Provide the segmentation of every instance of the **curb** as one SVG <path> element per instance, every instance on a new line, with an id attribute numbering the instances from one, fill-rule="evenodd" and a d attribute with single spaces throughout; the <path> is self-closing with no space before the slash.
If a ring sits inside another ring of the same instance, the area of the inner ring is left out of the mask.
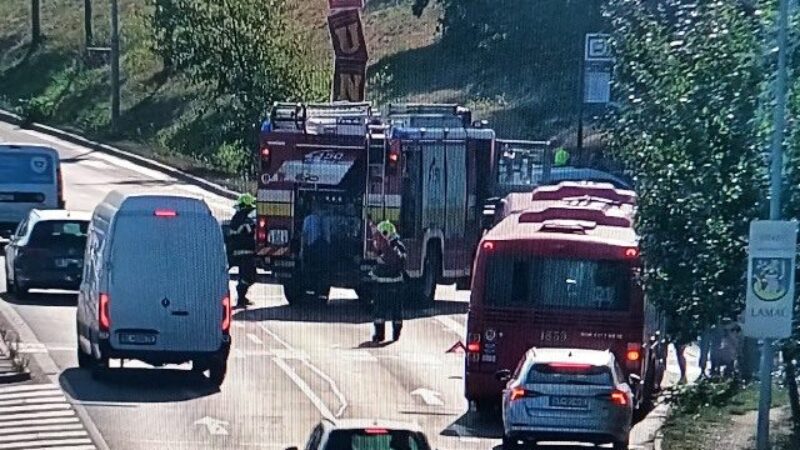
<path id="1" fill-rule="evenodd" d="M 27 367 L 23 367 L 23 369 L 16 368 L 16 370 L 7 372 L 0 373 L 0 385 L 27 381 L 31 379 L 31 372 Z M 2 355 L 4 361 L 9 361 L 14 367 L 15 363 L 11 357 L 12 353 L 5 339 L 0 338 L 0 355 Z M 6 334 L 12 330 L 5 330 Z M 19 335 L 14 331 L 15 334 Z"/>
<path id="2" fill-rule="evenodd" d="M 88 139 L 81 136 L 52 127 L 34 122 L 26 124 L 21 116 L 5 110 L 0 109 L 0 121 L 12 124 L 24 129 L 40 132 L 74 144 L 82 146 L 123 159 L 141 166 L 164 173 L 181 181 L 198 186 L 212 193 L 228 199 L 234 200 L 241 194 L 217 184 L 162 163 L 106 144 Z"/>

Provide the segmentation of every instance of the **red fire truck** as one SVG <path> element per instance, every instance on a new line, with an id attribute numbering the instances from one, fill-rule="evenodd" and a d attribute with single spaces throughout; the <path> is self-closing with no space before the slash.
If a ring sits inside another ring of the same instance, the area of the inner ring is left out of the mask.
<path id="1" fill-rule="evenodd" d="M 613 351 L 630 377 L 638 403 L 651 397 L 663 375 L 666 350 L 663 340 L 663 323 L 654 306 L 648 303 L 638 282 L 640 266 L 637 237 L 631 225 L 634 199 L 629 192 L 571 183 L 537 188 L 528 208 L 508 215 L 484 236 L 476 258 L 469 313 L 465 375 L 465 396 L 480 408 L 490 407 L 499 400 L 503 385 L 495 376 L 501 369 L 513 370 L 527 349 L 534 347 L 588 348 Z"/>
<path id="2" fill-rule="evenodd" d="M 481 235 L 480 208 L 490 193 L 494 135 L 490 129 L 472 127 L 469 111 L 454 105 L 391 105 L 384 121 L 373 116 L 367 104 L 335 103 L 325 105 L 275 105 L 260 138 L 261 172 L 258 194 L 257 249 L 263 264 L 282 283 L 288 302 L 293 304 L 302 299 L 310 286 L 303 270 L 302 226 L 311 204 L 324 205 L 330 225 L 331 260 L 326 278 L 330 286 L 354 288 L 361 299 L 368 298 L 368 274 L 376 260 L 370 241 L 372 227 L 384 219 L 395 223 L 409 253 L 407 265 L 412 291 L 422 303 L 433 302 L 436 283 L 468 280 L 473 256 Z"/>

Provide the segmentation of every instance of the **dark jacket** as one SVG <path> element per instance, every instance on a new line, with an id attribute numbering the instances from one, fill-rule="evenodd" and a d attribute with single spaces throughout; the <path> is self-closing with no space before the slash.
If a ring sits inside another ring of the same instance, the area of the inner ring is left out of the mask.
<path id="1" fill-rule="evenodd" d="M 231 253 L 234 257 L 236 256 L 251 255 L 255 253 L 255 223 L 249 216 L 253 209 L 241 209 L 235 213 L 230 222 L 230 240 L 229 244 Z"/>
<path id="2" fill-rule="evenodd" d="M 398 238 L 393 238 L 388 241 L 381 252 L 378 262 L 371 272 L 371 278 L 378 283 L 398 283 L 404 280 L 405 265 L 407 252 L 405 247 Z"/>

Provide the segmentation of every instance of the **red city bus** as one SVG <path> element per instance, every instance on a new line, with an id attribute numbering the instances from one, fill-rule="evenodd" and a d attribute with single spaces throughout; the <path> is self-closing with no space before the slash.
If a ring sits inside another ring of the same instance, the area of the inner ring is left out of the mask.
<path id="1" fill-rule="evenodd" d="M 612 350 L 631 379 L 638 403 L 651 397 L 663 375 L 666 350 L 661 338 L 663 323 L 653 305 L 648 303 L 638 282 L 640 263 L 636 234 L 631 226 L 619 226 L 620 210 L 626 206 L 619 204 L 602 217 L 596 205 L 585 209 L 585 216 L 573 210 L 566 219 L 553 218 L 547 209 L 510 214 L 483 237 L 476 256 L 467 328 L 467 352 L 465 364 L 465 396 L 480 410 L 492 407 L 499 401 L 504 384 L 494 376 L 501 369 L 513 370 L 528 348 L 535 347 L 556 347 Z"/>

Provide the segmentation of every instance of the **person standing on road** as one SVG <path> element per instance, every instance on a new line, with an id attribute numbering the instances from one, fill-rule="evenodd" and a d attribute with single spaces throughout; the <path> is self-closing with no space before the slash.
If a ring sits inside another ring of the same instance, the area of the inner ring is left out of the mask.
<path id="1" fill-rule="evenodd" d="M 374 237 L 375 246 L 378 254 L 378 262 L 370 274 L 371 278 L 374 283 L 374 306 L 373 315 L 374 333 L 372 339 L 373 343 L 381 343 L 385 338 L 385 321 L 392 320 L 393 342 L 399 339 L 403 324 L 403 302 L 405 294 L 405 272 L 406 248 L 401 242 L 394 225 L 389 221 L 383 221 L 377 225 L 377 232 Z"/>
<path id="2" fill-rule="evenodd" d="M 302 227 L 302 236 L 301 257 L 304 275 L 308 286 L 311 287 L 320 300 L 326 301 L 328 293 L 327 273 L 330 268 L 327 265 L 327 258 L 330 248 L 331 239 L 330 222 L 319 202 L 316 198 L 312 198 L 310 204 L 310 212 L 304 219 Z"/>
<path id="3" fill-rule="evenodd" d="M 686 333 L 678 328 L 679 326 L 677 320 L 672 319 L 667 321 L 667 332 L 671 343 L 675 350 L 680 373 L 680 377 L 678 384 L 687 384 L 687 363 L 685 355 L 685 349 L 692 339 L 688 339 L 683 335 Z"/>
<path id="4" fill-rule="evenodd" d="M 235 205 L 236 211 L 230 222 L 230 242 L 233 266 L 238 266 L 237 301 L 236 308 L 245 308 L 252 303 L 247 298 L 248 289 L 255 283 L 257 273 L 255 262 L 255 222 L 251 215 L 256 205 L 256 198 L 250 194 L 242 194 Z"/>

